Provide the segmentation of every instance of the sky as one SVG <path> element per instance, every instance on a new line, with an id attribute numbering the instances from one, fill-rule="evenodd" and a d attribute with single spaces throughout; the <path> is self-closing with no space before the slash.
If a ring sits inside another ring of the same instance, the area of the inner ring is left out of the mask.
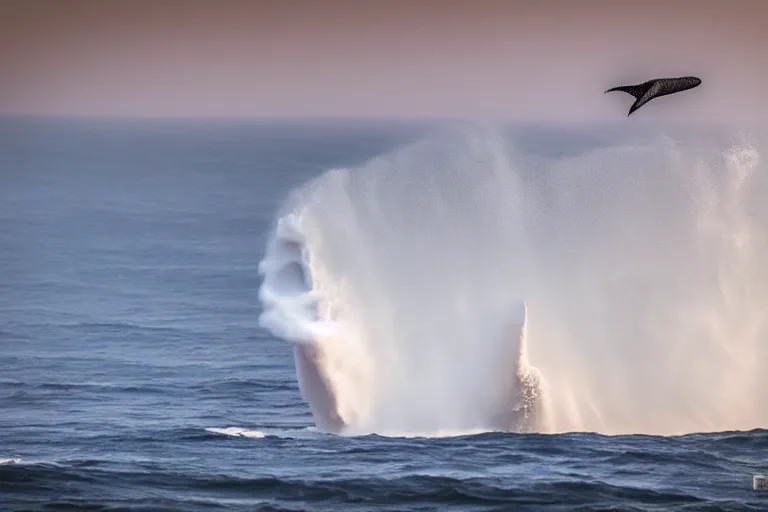
<path id="1" fill-rule="evenodd" d="M 334 117 L 482 117 L 530 120 L 600 120 L 624 117 L 634 99 L 623 93 L 602 94 L 611 86 L 641 82 L 659 76 L 698 75 L 704 82 L 696 89 L 651 101 L 634 116 L 719 120 L 765 120 L 768 114 L 768 0 L 545 0 L 524 2 L 513 0 L 276 0 L 272 1 L 186 0 L 0 0 L 0 114 L 101 116 Z"/>

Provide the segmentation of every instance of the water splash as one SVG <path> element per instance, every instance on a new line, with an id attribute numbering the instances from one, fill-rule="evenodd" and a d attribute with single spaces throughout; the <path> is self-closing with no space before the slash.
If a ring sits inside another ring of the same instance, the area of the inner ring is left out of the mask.
<path id="1" fill-rule="evenodd" d="M 294 345 L 300 388 L 313 409 L 318 428 L 356 433 L 516 430 L 674 433 L 756 427 L 768 421 L 768 392 L 760 385 L 759 362 L 767 360 L 768 327 L 761 317 L 768 306 L 765 227 L 768 221 L 766 180 L 756 143 L 727 144 L 718 149 L 659 136 L 643 141 L 597 148 L 557 159 L 533 155 L 492 129 L 471 127 L 444 133 L 377 158 L 356 169 L 331 169 L 294 193 L 281 212 L 261 268 L 262 325 Z"/>

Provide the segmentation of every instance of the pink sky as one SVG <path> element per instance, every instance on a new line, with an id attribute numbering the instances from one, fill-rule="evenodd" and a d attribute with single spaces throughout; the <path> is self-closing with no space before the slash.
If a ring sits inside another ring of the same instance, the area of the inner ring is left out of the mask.
<path id="1" fill-rule="evenodd" d="M 633 98 L 621 93 L 602 94 L 610 86 L 641 82 L 657 76 L 697 75 L 705 81 L 698 89 L 652 101 L 632 116 L 708 119 L 764 120 L 768 115 L 768 0 L 530 1 L 373 0 L 369 1 L 306 0 L 232 1 L 0 0 L 0 113 L 70 115 L 187 116 L 437 116 L 556 120 L 618 119 L 625 115 Z"/>

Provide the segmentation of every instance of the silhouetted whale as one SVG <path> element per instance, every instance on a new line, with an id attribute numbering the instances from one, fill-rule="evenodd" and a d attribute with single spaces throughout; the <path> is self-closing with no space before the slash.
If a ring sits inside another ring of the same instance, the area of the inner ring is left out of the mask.
<path id="1" fill-rule="evenodd" d="M 625 92 L 635 97 L 636 101 L 631 107 L 629 111 L 628 116 L 638 109 L 643 105 L 654 98 L 671 94 L 694 88 L 701 84 L 701 79 L 691 76 L 686 77 L 670 78 L 661 78 L 655 79 L 636 85 L 619 86 L 610 89 L 604 92 L 620 91 Z"/>

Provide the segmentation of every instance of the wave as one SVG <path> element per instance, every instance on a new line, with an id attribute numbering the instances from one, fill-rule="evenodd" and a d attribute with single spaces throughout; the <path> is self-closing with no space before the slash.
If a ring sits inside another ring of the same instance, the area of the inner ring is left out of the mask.
<path id="1" fill-rule="evenodd" d="M 443 133 L 377 158 L 356 169 L 332 169 L 296 190 L 281 208 L 261 266 L 261 325 L 293 345 L 299 386 L 319 429 L 348 433 L 516 431 L 680 434 L 708 430 L 745 430 L 768 423 L 768 392 L 761 381 L 759 361 L 768 359 L 768 328 L 762 313 L 768 305 L 768 271 L 763 263 L 768 257 L 768 187 L 757 140 L 700 141 L 657 135 L 554 157 L 530 153 L 494 128 L 473 126 Z"/>
<path id="2" fill-rule="evenodd" d="M 5 497 L 4 508 L 29 510 L 145 507 L 152 510 L 209 510 L 213 508 L 258 510 L 260 504 L 268 503 L 276 509 L 337 508 L 360 510 L 383 508 L 410 510 L 468 505 L 506 509 L 562 510 L 565 503 L 581 510 L 605 510 L 606 505 L 628 509 L 690 510 L 691 502 L 712 508 L 763 510 L 765 502 L 759 493 L 750 492 L 752 475 L 761 470 L 768 434 L 765 430 L 690 435 L 679 437 L 633 436 L 610 437 L 596 434 L 528 435 L 491 433 L 459 439 L 398 439 L 373 436 L 351 440 L 323 434 L 311 428 L 294 429 L 263 425 L 246 429 L 265 433 L 264 439 L 227 439 L 226 434 L 206 433 L 198 425 L 150 431 L 151 437 L 129 435 L 128 442 L 150 447 L 149 451 L 98 450 L 73 454 L 68 439 L 59 448 L 45 447 L 37 455 L 25 454 L 22 462 L 0 466 L 0 493 Z M 175 457 L 158 454 L 157 447 L 163 445 L 172 450 L 200 456 Z M 98 439 L 95 447 L 112 446 L 120 437 Z M 245 442 L 257 450 L 242 450 Z M 3 456 L 18 457 L 13 451 Z"/>
<path id="3" fill-rule="evenodd" d="M 421 507 L 480 506 L 512 506 L 562 509 L 563 505 L 582 506 L 586 510 L 601 510 L 591 505 L 608 502 L 626 505 L 645 504 L 677 509 L 706 500 L 685 489 L 663 489 L 643 488 L 628 484 L 621 485 L 595 479 L 588 481 L 572 476 L 559 475 L 546 481 L 518 483 L 518 479 L 464 477 L 458 472 L 448 475 L 436 475 L 420 472 L 394 477 L 372 477 L 308 478 L 189 473 L 158 469 L 150 472 L 134 469 L 130 471 L 110 471 L 91 468 L 76 468 L 51 465 L 36 465 L 23 468 L 0 466 L 0 489 L 15 490 L 16 495 L 60 492 L 64 495 L 44 502 L 38 497 L 25 500 L 25 511 L 35 504 L 47 510 L 53 508 L 69 509 L 141 507 L 154 510 L 201 509 L 230 508 L 234 505 L 247 506 L 249 510 L 304 510 L 307 505 L 337 507 L 342 502 L 345 509 L 369 510 L 373 507 L 389 506 L 405 509 L 417 501 Z M 129 492 L 128 485 L 150 486 L 154 490 L 151 497 L 137 496 Z"/>

